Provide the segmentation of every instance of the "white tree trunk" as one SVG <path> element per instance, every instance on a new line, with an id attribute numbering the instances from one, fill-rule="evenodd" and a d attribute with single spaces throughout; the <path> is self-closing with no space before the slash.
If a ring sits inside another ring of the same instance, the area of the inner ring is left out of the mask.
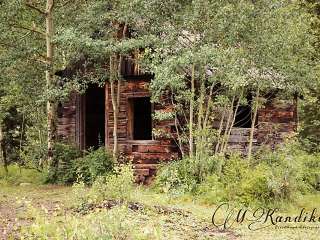
<path id="1" fill-rule="evenodd" d="M 6 176 L 7 174 L 8 176 L 8 172 L 7 161 L 5 152 L 4 141 L 4 136 L 3 132 L 2 123 L 0 123 L 0 158 L 4 168 Z"/>
<path id="2" fill-rule="evenodd" d="M 192 67 L 191 86 L 191 95 L 189 113 L 189 156 L 192 157 L 193 157 L 194 149 L 194 140 L 193 127 L 194 121 L 193 123 L 194 111 L 194 105 L 195 87 L 195 66 L 194 63 Z"/>
<path id="3" fill-rule="evenodd" d="M 258 87 L 256 94 L 254 106 L 254 113 L 252 118 L 252 122 L 250 132 L 249 142 L 248 151 L 248 156 L 247 156 L 249 161 L 251 160 L 252 154 L 252 148 L 253 144 L 254 132 L 256 122 L 257 114 L 259 106 L 259 101 L 258 103 L 259 95 L 259 89 Z"/>
<path id="4" fill-rule="evenodd" d="M 55 83 L 53 65 L 54 47 L 52 42 L 53 40 L 53 10 L 54 0 L 47 0 L 46 7 L 45 17 L 46 21 L 46 47 L 47 51 L 46 55 L 47 59 L 46 68 L 46 85 L 48 92 L 54 87 Z M 47 102 L 47 130 L 48 152 L 47 159 L 49 165 L 55 164 L 53 161 L 53 156 L 54 146 L 56 135 L 56 115 L 55 102 L 53 99 L 49 98 Z"/>

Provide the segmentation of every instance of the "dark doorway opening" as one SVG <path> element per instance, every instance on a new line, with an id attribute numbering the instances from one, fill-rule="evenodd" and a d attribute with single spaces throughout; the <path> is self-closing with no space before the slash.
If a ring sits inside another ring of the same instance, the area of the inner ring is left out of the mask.
<path id="1" fill-rule="evenodd" d="M 150 97 L 141 97 L 137 98 L 131 98 L 129 101 L 130 110 L 129 111 L 129 121 L 131 122 L 130 131 L 131 138 L 134 140 L 152 140 L 152 106 L 150 101 Z"/>
<path id="2" fill-rule="evenodd" d="M 105 145 L 105 87 L 100 87 L 96 85 L 90 85 L 86 91 L 85 96 L 85 145 L 86 149 L 91 148 L 96 149 L 100 147 Z"/>
<path id="3" fill-rule="evenodd" d="M 252 122 L 252 115 L 251 106 L 249 105 L 245 106 L 239 106 L 237 111 L 235 120 L 234 127 L 247 128 L 251 128 Z"/>
<path id="4" fill-rule="evenodd" d="M 245 128 L 251 128 L 252 124 L 252 119 L 253 115 L 252 106 L 253 97 L 252 94 L 249 93 L 246 97 L 247 104 L 245 105 L 240 105 L 238 108 L 235 119 L 234 126 L 234 127 Z"/>

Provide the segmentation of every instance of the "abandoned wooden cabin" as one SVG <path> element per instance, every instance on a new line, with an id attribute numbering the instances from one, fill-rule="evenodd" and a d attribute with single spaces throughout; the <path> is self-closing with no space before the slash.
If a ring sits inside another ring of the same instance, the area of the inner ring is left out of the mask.
<path id="1" fill-rule="evenodd" d="M 148 182 L 155 173 L 159 163 L 166 162 L 177 159 L 181 156 L 179 149 L 176 143 L 176 129 L 175 120 L 156 120 L 151 116 L 158 111 L 170 112 L 173 108 L 171 99 L 167 96 L 163 95 L 160 103 L 151 103 L 149 85 L 154 75 L 140 71 L 136 59 L 137 55 L 134 53 L 123 58 L 120 71 L 123 79 L 120 89 L 120 98 L 117 134 L 118 136 L 119 152 L 133 161 L 136 174 L 139 182 Z M 60 140 L 76 145 L 79 149 L 84 150 L 92 147 L 96 148 L 102 145 L 111 150 L 113 146 L 113 111 L 110 85 L 107 81 L 103 88 L 91 84 L 83 95 L 75 92 L 71 93 L 68 100 L 59 104 L 58 111 L 58 136 Z M 296 99 L 286 100 L 278 100 L 273 95 L 257 113 L 256 127 L 253 141 L 255 146 L 266 144 L 273 146 L 282 141 L 287 134 L 295 130 L 297 123 L 297 106 Z M 252 122 L 252 112 L 250 106 L 239 106 L 234 125 L 228 143 L 230 149 L 246 152 L 248 146 L 250 129 Z M 78 62 L 57 73 L 61 78 L 69 78 L 76 71 L 87 67 L 86 59 L 78 59 Z M 121 24 L 116 26 L 118 30 L 114 37 L 118 39 L 125 37 L 130 38 L 130 30 Z"/>
<path id="2" fill-rule="evenodd" d="M 122 72 L 124 80 L 121 85 L 118 127 L 118 139 L 120 152 L 133 161 L 136 174 L 139 182 L 148 182 L 155 174 L 158 164 L 179 158 L 180 154 L 175 139 L 175 126 L 174 119 L 158 121 L 152 118 L 154 111 L 172 111 L 171 101 L 164 96 L 160 103 L 151 104 L 150 97 L 149 84 L 152 79 L 151 75 L 140 73 L 131 61 L 123 61 Z M 77 146 L 82 150 L 103 145 L 108 149 L 112 149 L 113 143 L 113 110 L 110 95 L 110 85 L 106 82 L 104 87 L 91 85 L 84 94 L 71 93 L 69 99 L 59 105 L 58 116 L 58 135 L 61 140 Z M 260 145 L 265 144 L 274 145 L 282 141 L 286 134 L 295 131 L 297 120 L 297 111 L 295 99 L 283 101 L 272 98 L 263 108 L 258 110 L 257 123 L 255 131 L 254 145 Z M 238 110 L 229 141 L 230 148 L 245 151 L 248 145 L 249 133 L 251 125 L 251 106 L 240 106 Z M 154 130 L 167 133 L 156 137 L 152 134 Z"/>

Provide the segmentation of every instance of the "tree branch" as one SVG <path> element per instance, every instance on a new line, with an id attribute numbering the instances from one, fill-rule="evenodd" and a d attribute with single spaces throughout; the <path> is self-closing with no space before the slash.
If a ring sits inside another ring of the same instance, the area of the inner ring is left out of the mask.
<path id="1" fill-rule="evenodd" d="M 52 12 L 53 6 L 54 8 L 54 2 L 55 4 L 54 0 L 53 0 L 51 6 L 50 4 L 46 10 L 45 14 L 47 14 L 51 12 Z"/>
<path id="2" fill-rule="evenodd" d="M 16 28 L 22 29 L 25 30 L 39 34 L 42 36 L 45 36 L 46 34 L 40 30 L 36 29 L 35 27 L 29 28 L 24 26 L 18 25 L 10 25 L 11 27 Z"/>
<path id="3" fill-rule="evenodd" d="M 32 9 L 43 15 L 46 15 L 46 12 L 36 7 L 30 3 L 28 2 L 26 2 L 25 5 L 31 9 Z"/>

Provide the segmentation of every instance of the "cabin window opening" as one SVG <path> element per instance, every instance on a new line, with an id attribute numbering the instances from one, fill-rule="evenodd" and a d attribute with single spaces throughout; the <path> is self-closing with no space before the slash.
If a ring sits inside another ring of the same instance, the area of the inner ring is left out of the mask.
<path id="1" fill-rule="evenodd" d="M 96 149 L 100 147 L 105 145 L 105 87 L 100 87 L 96 85 L 90 85 L 87 89 L 85 93 L 85 123 L 84 121 L 85 129 L 85 148 L 87 149 L 91 148 Z"/>
<path id="2" fill-rule="evenodd" d="M 135 98 L 130 98 L 129 101 L 129 134 L 131 139 L 134 140 L 152 140 L 152 105 L 150 99 L 150 97 L 139 97 Z"/>

